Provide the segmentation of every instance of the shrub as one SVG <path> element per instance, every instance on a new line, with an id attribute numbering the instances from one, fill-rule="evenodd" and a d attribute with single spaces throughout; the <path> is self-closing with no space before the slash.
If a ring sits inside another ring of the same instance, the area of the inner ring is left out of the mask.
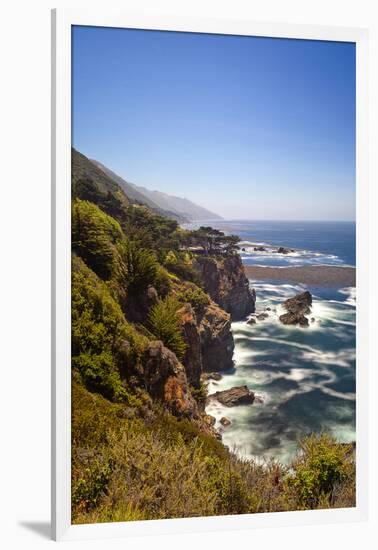
<path id="1" fill-rule="evenodd" d="M 334 438 L 327 434 L 315 434 L 304 438 L 300 443 L 300 451 L 292 464 L 292 473 L 287 479 L 287 483 L 294 491 L 301 505 L 306 508 L 315 508 L 321 500 L 327 500 L 328 502 L 332 499 L 334 490 L 343 482 L 352 475 L 354 469 L 351 458 L 351 446 L 338 444 Z"/>
<path id="2" fill-rule="evenodd" d="M 206 306 L 210 304 L 210 298 L 201 288 L 194 284 L 189 284 L 178 294 L 179 300 L 184 303 L 190 303 L 194 309 L 197 314 L 201 314 Z"/>
<path id="3" fill-rule="evenodd" d="M 169 293 L 171 289 L 171 278 L 169 274 L 166 269 L 159 265 L 157 270 L 156 277 L 154 285 L 158 293 L 161 297 L 166 297 Z"/>
<path id="4" fill-rule="evenodd" d="M 117 221 L 105 213 L 95 205 L 87 201 L 77 199 L 73 202 L 72 213 L 72 250 L 82 257 L 86 263 L 97 275 L 106 280 L 110 278 L 115 270 L 118 256 L 117 251 L 116 244 L 120 242 L 123 236 L 121 228 Z"/>
<path id="5" fill-rule="evenodd" d="M 178 258 L 177 262 L 173 263 L 168 266 L 169 271 L 186 281 L 189 281 L 199 285 L 201 284 L 201 279 L 199 274 L 197 270 L 193 267 L 192 263 L 188 263 L 184 260 L 182 258 Z"/>
<path id="6" fill-rule="evenodd" d="M 158 277 L 159 267 L 155 254 L 151 251 L 139 247 L 136 243 L 129 241 L 122 246 L 121 253 L 121 257 L 125 266 L 125 270 L 126 278 L 123 282 L 127 288 L 128 292 L 137 294 L 144 291 L 150 286 L 154 286 Z"/>
<path id="7" fill-rule="evenodd" d="M 179 303 L 173 296 L 168 296 L 167 298 L 161 299 L 153 306 L 149 315 L 148 322 L 149 328 L 156 338 L 162 341 L 164 345 L 174 352 L 179 359 L 182 359 L 186 350 L 186 345 L 181 330 L 180 320 L 177 312 L 180 307 Z"/>
<path id="8" fill-rule="evenodd" d="M 127 396 L 125 389 L 122 384 L 121 378 L 113 357 L 109 352 L 103 352 L 97 355 L 82 354 L 72 358 L 72 367 L 78 370 L 85 385 L 91 391 L 100 393 L 105 397 L 111 400 L 118 401 L 124 400 Z"/>
<path id="9" fill-rule="evenodd" d="M 313 507 L 315 503 L 301 500 L 301 493 L 286 480 L 296 477 L 295 463 L 305 459 L 303 449 L 289 469 L 274 460 L 263 463 L 248 459 L 241 459 L 210 435 L 202 433 L 195 424 L 187 419 L 175 418 L 158 406 L 154 406 L 154 418 L 150 423 L 141 418 L 130 419 L 123 404 L 111 403 L 99 395 L 91 394 L 74 381 L 73 390 L 72 518 L 74 523 L 85 523 L 105 521 L 129 521 L 134 520 L 295 510 Z M 354 506 L 353 455 L 348 446 L 338 445 L 331 437 L 327 440 L 322 436 L 311 436 L 311 455 L 324 454 L 324 446 L 345 458 L 346 471 L 332 489 L 335 498 L 330 500 L 322 491 L 316 504 L 317 507 Z"/>
<path id="10" fill-rule="evenodd" d="M 93 452 L 81 453 L 76 450 L 76 456 L 73 462 L 74 466 L 72 473 L 72 505 L 77 513 L 89 511 L 97 506 L 101 498 L 106 492 L 107 488 L 112 472 L 112 462 L 108 459 L 100 455 Z"/>
<path id="11" fill-rule="evenodd" d="M 205 407 L 208 395 L 207 386 L 202 382 L 200 382 L 199 387 L 190 387 L 192 395 L 199 405 L 201 405 L 204 409 Z"/>
<path id="12" fill-rule="evenodd" d="M 72 366 L 80 375 L 86 386 L 92 391 L 97 391 L 109 398 L 114 400 L 127 399 L 121 380 L 131 374 L 140 361 L 148 341 L 145 337 L 137 333 L 135 329 L 127 323 L 118 304 L 111 295 L 106 284 L 97 277 L 84 263 L 80 258 L 73 257 L 72 282 Z"/>

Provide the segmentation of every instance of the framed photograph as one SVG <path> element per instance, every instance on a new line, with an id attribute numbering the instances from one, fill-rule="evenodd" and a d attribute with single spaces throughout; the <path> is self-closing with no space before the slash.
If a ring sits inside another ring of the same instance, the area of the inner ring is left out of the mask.
<path id="1" fill-rule="evenodd" d="M 358 521 L 367 517 L 368 457 L 368 330 L 367 31 L 362 29 L 151 16 L 125 12 L 65 10 L 52 12 L 53 145 L 53 229 L 52 486 L 53 534 L 57 540 L 284 525 Z"/>

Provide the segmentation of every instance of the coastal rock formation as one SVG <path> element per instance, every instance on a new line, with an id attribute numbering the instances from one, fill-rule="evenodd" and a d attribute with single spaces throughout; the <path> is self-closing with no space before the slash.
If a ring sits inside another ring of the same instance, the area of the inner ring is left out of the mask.
<path id="1" fill-rule="evenodd" d="M 168 410 L 177 416 L 185 416 L 191 418 L 199 418 L 199 413 L 197 404 L 190 391 L 184 366 L 178 360 L 175 354 L 163 345 L 161 341 L 151 341 L 146 351 L 143 370 L 145 386 L 152 398 L 160 400 Z"/>
<path id="2" fill-rule="evenodd" d="M 247 386 L 242 386 L 238 387 L 234 387 L 230 389 L 216 392 L 210 395 L 208 400 L 215 399 L 222 404 L 228 407 L 231 407 L 237 405 L 253 404 L 255 397 L 254 392 L 250 390 Z"/>
<path id="3" fill-rule="evenodd" d="M 221 376 L 218 371 L 226 370 L 233 367 L 233 360 L 234 342 L 231 329 L 230 315 L 223 310 L 215 303 L 211 301 L 200 314 L 196 314 L 191 304 L 185 304 L 178 312 L 181 322 L 182 332 L 187 347 L 182 362 L 185 368 L 187 378 L 190 385 L 196 388 L 200 387 L 201 375 L 204 382 L 204 373 L 211 373 L 206 375 L 207 379 L 219 380 Z"/>
<path id="4" fill-rule="evenodd" d="M 309 291 L 305 291 L 285 301 L 283 305 L 287 312 L 279 317 L 279 319 L 283 324 L 290 325 L 295 325 L 299 324 L 300 326 L 307 327 L 309 324 L 308 318 L 305 316 L 311 313 L 312 297 L 311 293 Z"/>
<path id="5" fill-rule="evenodd" d="M 254 251 L 262 251 L 262 252 L 266 251 L 266 248 L 263 246 L 256 246 L 255 248 L 254 246 Z"/>
<path id="6" fill-rule="evenodd" d="M 151 307 L 157 303 L 158 299 L 158 294 L 156 290 L 152 285 L 144 291 L 138 294 L 126 293 L 123 294 L 122 290 L 119 291 L 119 297 L 122 308 L 128 320 L 132 322 L 141 323 L 145 322 Z"/>
<path id="7" fill-rule="evenodd" d="M 260 313 L 256 316 L 257 320 L 263 321 L 264 320 L 268 318 L 269 316 L 269 314 L 265 312 L 261 312 L 263 313 Z"/>
<path id="8" fill-rule="evenodd" d="M 234 254 L 223 258 L 205 257 L 197 257 L 195 261 L 195 266 L 198 270 L 205 290 L 218 305 L 231 315 L 232 321 L 240 320 L 246 317 L 250 313 L 254 312 L 256 299 L 254 290 L 249 288 L 249 282 L 246 276 L 242 260 L 238 254 Z"/>
<path id="9" fill-rule="evenodd" d="M 231 426 L 231 421 L 227 418 L 226 417 L 222 417 L 220 420 L 220 424 L 225 427 L 229 426 L 230 424 Z"/>
<path id="10" fill-rule="evenodd" d="M 178 312 L 182 325 L 182 331 L 187 347 L 182 362 L 185 368 L 188 381 L 194 388 L 199 388 L 200 384 L 200 379 L 203 368 L 202 365 L 201 338 L 194 310 L 190 304 L 185 304 Z"/>
<path id="11" fill-rule="evenodd" d="M 287 254 L 291 251 L 290 250 L 283 247 L 279 247 L 277 250 L 277 253 L 282 254 Z"/>
<path id="12" fill-rule="evenodd" d="M 201 342 L 202 366 L 204 371 L 211 372 L 226 370 L 233 367 L 233 360 L 234 342 L 231 330 L 231 326 L 230 315 L 212 301 L 205 309 L 198 322 L 200 342 Z"/>

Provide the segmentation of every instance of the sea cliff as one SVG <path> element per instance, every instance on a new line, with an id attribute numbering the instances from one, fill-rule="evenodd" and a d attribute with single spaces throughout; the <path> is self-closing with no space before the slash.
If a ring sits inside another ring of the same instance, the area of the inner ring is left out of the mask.
<path id="1" fill-rule="evenodd" d="M 118 184 L 85 157 L 73 150 L 72 242 L 72 523 L 85 523 L 278 511 L 318 506 L 318 501 L 304 502 L 296 486 L 289 484 L 287 470 L 276 465 L 274 473 L 252 461 L 241 460 L 223 444 L 213 416 L 207 414 L 205 408 L 208 398 L 206 379 L 224 379 L 233 367 L 234 342 L 231 321 L 244 319 L 255 310 L 255 292 L 250 287 L 238 250 L 239 238 L 209 227 L 191 231 L 182 229 L 176 220 L 160 214 L 145 204 L 135 203 Z M 254 407 L 257 399 L 251 388 L 241 386 L 218 393 L 217 399 L 231 407 L 241 405 Z M 337 499 L 332 491 L 333 505 L 341 507 L 346 499 L 344 495 Z M 331 440 L 323 442 L 331 451 L 341 453 Z M 221 426 L 230 426 L 230 421 L 223 417 Z M 295 463 L 290 474 L 295 481 Z"/>

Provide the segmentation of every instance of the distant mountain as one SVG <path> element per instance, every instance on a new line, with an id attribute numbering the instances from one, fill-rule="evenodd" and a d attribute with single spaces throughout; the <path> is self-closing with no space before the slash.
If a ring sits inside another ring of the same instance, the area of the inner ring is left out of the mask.
<path id="1" fill-rule="evenodd" d="M 105 167 L 96 161 L 91 160 L 81 153 L 72 148 L 71 165 L 72 175 L 73 195 L 76 195 L 79 182 L 87 179 L 92 181 L 100 192 L 107 193 L 121 201 L 126 207 L 129 203 L 138 203 L 146 205 L 157 214 L 175 219 L 181 223 L 191 221 L 187 217 L 181 214 L 165 209 L 154 203 L 136 190 L 130 185 L 125 185 L 122 179 L 109 170 L 105 171 Z"/>
<path id="2" fill-rule="evenodd" d="M 157 208 L 174 214 L 178 217 L 185 218 L 190 221 L 220 220 L 224 218 L 198 205 L 187 199 L 171 195 L 158 191 L 152 191 L 144 187 L 128 182 L 98 161 L 92 159 L 92 163 L 98 167 L 114 181 L 118 183 L 123 189 L 128 197 L 133 200 L 144 203 L 152 208 Z"/>
<path id="3" fill-rule="evenodd" d="M 130 200 L 121 190 L 119 185 L 102 170 L 87 158 L 86 156 L 72 148 L 71 151 L 71 167 L 72 193 L 75 198 L 83 187 L 83 182 L 90 181 L 92 186 L 95 186 L 95 189 L 101 193 L 106 194 L 118 199 L 126 207 L 130 204 Z"/>

